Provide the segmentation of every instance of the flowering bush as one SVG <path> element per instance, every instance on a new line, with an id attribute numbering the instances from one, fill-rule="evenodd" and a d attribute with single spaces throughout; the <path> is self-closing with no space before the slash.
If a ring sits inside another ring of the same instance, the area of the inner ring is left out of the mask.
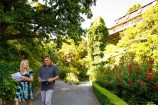
<path id="1" fill-rule="evenodd" d="M 113 93 L 117 95 L 123 99 L 131 105 L 140 105 L 145 104 L 145 105 L 149 102 L 153 102 L 156 104 L 158 104 L 158 71 L 155 70 L 155 64 L 154 59 L 145 55 L 139 55 L 139 61 L 140 62 L 137 62 L 133 59 L 137 59 L 135 54 L 128 54 L 128 55 L 121 57 L 120 61 L 118 65 L 113 66 L 113 68 L 109 68 L 105 67 L 103 71 L 105 72 L 98 72 L 98 76 L 100 74 L 102 75 L 97 77 L 97 82 L 103 87 L 110 90 Z"/>

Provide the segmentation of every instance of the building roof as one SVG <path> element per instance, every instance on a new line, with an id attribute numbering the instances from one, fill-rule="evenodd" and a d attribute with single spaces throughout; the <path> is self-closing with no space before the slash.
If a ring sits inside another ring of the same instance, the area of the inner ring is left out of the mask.
<path id="1" fill-rule="evenodd" d="M 133 19 L 142 15 L 142 13 L 149 9 L 153 6 L 157 4 L 157 0 L 155 0 L 145 5 L 134 11 L 129 13 L 130 14 L 127 14 L 115 20 L 115 25 L 108 29 L 112 29 L 116 27 L 129 21 Z"/>

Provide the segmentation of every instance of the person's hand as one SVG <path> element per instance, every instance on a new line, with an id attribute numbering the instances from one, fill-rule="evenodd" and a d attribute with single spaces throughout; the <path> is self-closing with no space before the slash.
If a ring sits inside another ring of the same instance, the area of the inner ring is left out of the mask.
<path id="1" fill-rule="evenodd" d="M 50 78 L 49 77 L 48 82 L 53 82 L 54 80 L 54 78 Z"/>
<path id="2" fill-rule="evenodd" d="M 41 83 L 42 82 L 40 78 L 38 78 L 38 82 Z"/>
<path id="3" fill-rule="evenodd" d="M 19 77 L 24 80 L 26 80 L 27 77 L 23 76 Z"/>

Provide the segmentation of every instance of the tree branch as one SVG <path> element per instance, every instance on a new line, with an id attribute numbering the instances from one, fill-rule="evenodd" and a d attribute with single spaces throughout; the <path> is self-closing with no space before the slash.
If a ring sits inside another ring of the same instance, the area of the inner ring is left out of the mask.
<path id="1" fill-rule="evenodd" d="M 21 39 L 27 38 L 25 39 L 30 38 L 43 38 L 45 37 L 40 35 L 34 34 L 30 33 L 32 34 L 21 33 L 19 34 L 10 34 L 5 36 L 7 40 Z"/>

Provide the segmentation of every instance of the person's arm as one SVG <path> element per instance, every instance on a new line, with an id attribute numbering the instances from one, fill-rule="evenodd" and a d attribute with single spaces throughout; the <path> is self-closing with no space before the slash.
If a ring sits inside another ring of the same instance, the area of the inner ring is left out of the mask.
<path id="1" fill-rule="evenodd" d="M 48 82 L 52 82 L 58 79 L 58 76 L 54 76 L 56 77 L 50 78 L 49 77 Z"/>
<path id="2" fill-rule="evenodd" d="M 33 76 L 30 76 L 30 78 L 28 78 L 28 81 L 33 82 Z"/>
<path id="3" fill-rule="evenodd" d="M 25 80 L 32 82 L 33 82 L 33 76 L 30 76 L 30 78 L 27 78 L 26 76 Z"/>
<path id="4" fill-rule="evenodd" d="M 38 76 L 38 81 L 41 82 L 41 69 L 39 69 Z"/>
<path id="5" fill-rule="evenodd" d="M 25 80 L 32 82 L 33 80 L 33 76 L 29 76 L 31 77 L 29 78 L 25 76 L 21 76 L 22 79 Z"/>
<path id="6" fill-rule="evenodd" d="M 34 74 L 32 70 L 30 70 L 29 73 L 30 77 L 29 78 L 25 76 L 21 76 L 22 79 L 25 80 L 32 82 L 33 80 L 33 74 Z"/>
<path id="7" fill-rule="evenodd" d="M 55 77 L 51 78 L 48 79 L 48 82 L 52 82 L 58 79 L 59 78 L 58 74 L 58 70 L 56 66 L 55 65 L 54 69 L 55 67 L 54 72 Z"/>
<path id="8" fill-rule="evenodd" d="M 56 76 L 53 78 L 51 78 L 52 81 L 56 80 L 60 77 Z"/>
<path id="9" fill-rule="evenodd" d="M 38 81 L 41 82 L 41 77 L 38 77 Z"/>

